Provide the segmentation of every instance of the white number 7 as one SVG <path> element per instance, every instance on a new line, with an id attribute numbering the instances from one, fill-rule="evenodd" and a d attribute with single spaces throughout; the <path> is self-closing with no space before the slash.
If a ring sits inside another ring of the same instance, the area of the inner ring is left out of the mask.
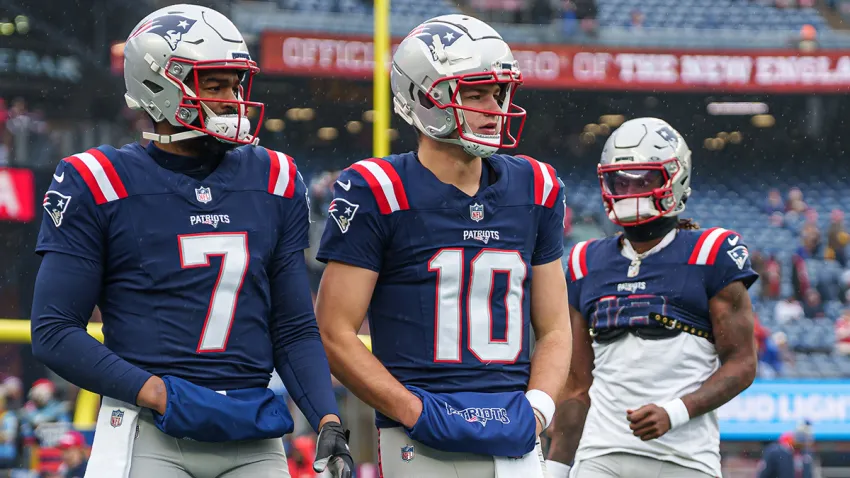
<path id="1" fill-rule="evenodd" d="M 238 297 L 247 269 L 249 256 L 247 244 L 247 233 L 240 232 L 236 233 L 209 233 L 185 235 L 178 235 L 181 268 L 210 267 L 209 256 L 218 256 L 222 257 L 218 278 L 211 295 L 210 303 L 199 343 L 196 351 L 200 353 L 209 352 L 221 352 L 225 350 L 233 321 Z"/>

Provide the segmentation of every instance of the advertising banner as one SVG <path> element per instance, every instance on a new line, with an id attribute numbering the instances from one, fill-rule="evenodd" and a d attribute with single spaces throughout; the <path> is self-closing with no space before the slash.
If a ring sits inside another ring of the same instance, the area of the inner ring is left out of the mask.
<path id="1" fill-rule="evenodd" d="M 720 52 L 595 48 L 590 46 L 517 44 L 511 47 L 520 65 L 527 86 L 538 88 L 639 91 L 709 91 L 771 93 L 838 93 L 850 91 L 850 51 L 828 51 L 806 54 L 793 50 L 732 51 Z M 374 65 L 372 40 L 368 37 L 268 31 L 262 33 L 260 67 L 264 73 L 300 76 L 329 76 L 356 79 L 371 79 Z M 392 46 L 394 51 L 401 39 L 395 39 Z"/>
<path id="2" fill-rule="evenodd" d="M 793 430 L 803 419 L 812 421 L 816 440 L 850 440 L 850 380 L 758 380 L 740 395 L 718 410 L 722 440 L 775 440 L 781 433 Z"/>
<path id="3" fill-rule="evenodd" d="M 26 169 L 4 168 L 0 167 L 0 221 L 29 222 L 35 218 L 35 195 L 34 176 L 31 170 Z"/>

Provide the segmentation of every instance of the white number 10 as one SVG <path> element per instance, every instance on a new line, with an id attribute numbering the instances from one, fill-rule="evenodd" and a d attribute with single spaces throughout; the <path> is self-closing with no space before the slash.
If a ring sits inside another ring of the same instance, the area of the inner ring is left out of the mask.
<path id="1" fill-rule="evenodd" d="M 183 235 L 178 236 L 181 268 L 210 267 L 209 256 L 220 256 L 222 259 L 217 281 L 212 292 L 208 311 L 197 349 L 198 353 L 211 352 L 223 352 L 226 347 L 235 313 L 238 296 L 247 270 L 249 254 L 247 247 L 247 234 L 242 232 L 235 233 L 218 233 Z"/>
<path id="2" fill-rule="evenodd" d="M 512 363 L 516 361 L 522 348 L 523 336 L 523 283 L 527 274 L 527 266 L 518 251 L 490 250 L 484 249 L 470 261 L 469 282 L 466 295 L 468 323 L 468 349 L 480 362 Z M 461 362 L 461 322 L 462 292 L 464 281 L 464 251 L 460 249 L 443 249 L 436 253 L 428 263 L 428 271 L 437 273 L 435 343 L 435 362 Z M 493 296 L 495 273 L 505 273 L 509 277 L 504 300 L 506 315 L 505 339 L 494 339 L 492 331 L 492 308 Z"/>

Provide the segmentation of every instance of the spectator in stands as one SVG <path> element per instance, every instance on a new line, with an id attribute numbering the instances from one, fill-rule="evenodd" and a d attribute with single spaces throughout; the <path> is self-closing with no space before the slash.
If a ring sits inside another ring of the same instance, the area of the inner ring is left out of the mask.
<path id="1" fill-rule="evenodd" d="M 783 370 L 783 359 L 781 351 L 777 344 L 772 338 L 768 329 L 761 324 L 757 316 L 754 326 L 754 335 L 757 342 L 758 362 L 758 376 L 762 378 L 774 378 L 782 374 Z"/>
<path id="2" fill-rule="evenodd" d="M 816 218 L 807 221 L 804 225 L 800 233 L 801 243 L 796 252 L 799 255 L 804 259 L 818 258 L 821 256 L 820 252 L 822 243 L 821 234 L 816 222 Z"/>
<path id="3" fill-rule="evenodd" d="M 794 212 L 798 214 L 803 214 L 809 208 L 803 199 L 803 194 L 801 190 L 796 187 L 792 187 L 789 191 L 786 203 L 786 212 Z"/>
<path id="4" fill-rule="evenodd" d="M 630 19 L 630 23 L 628 26 L 633 29 L 642 29 L 644 25 L 645 16 L 642 11 L 636 9 L 631 12 Z"/>
<path id="5" fill-rule="evenodd" d="M 18 457 L 18 420 L 14 411 L 7 409 L 6 399 L 5 395 L 0 394 L 0 470 L 4 470 L 14 468 Z"/>
<path id="6" fill-rule="evenodd" d="M 826 314 L 820 293 L 815 288 L 811 288 L 806 292 L 803 307 L 805 317 L 814 319 L 815 318 L 825 318 Z"/>
<path id="7" fill-rule="evenodd" d="M 46 378 L 35 381 L 29 393 L 29 400 L 20 411 L 19 416 L 21 423 L 21 432 L 25 442 L 30 445 L 38 444 L 39 438 L 38 429 L 41 425 L 57 423 L 69 423 L 68 404 L 56 398 L 56 391 L 54 383 Z"/>
<path id="8" fill-rule="evenodd" d="M 810 436 L 804 432 L 798 430 L 790 432 L 783 433 L 778 441 L 765 448 L 757 469 L 757 478 L 813 478 L 812 461 L 811 454 L 807 449 L 812 440 Z"/>
<path id="9" fill-rule="evenodd" d="M 827 258 L 833 258 L 843 267 L 847 267 L 847 255 L 846 250 L 848 242 L 850 242 L 850 234 L 845 230 L 844 215 L 843 211 L 836 209 L 832 209 L 830 216 L 830 224 L 827 233 L 827 245 L 828 249 L 827 254 Z"/>
<path id="10" fill-rule="evenodd" d="M 805 259 L 798 254 L 794 254 L 791 259 L 792 264 L 791 273 L 791 281 L 794 293 L 794 297 L 802 299 L 811 286 L 811 282 L 809 278 L 808 271 L 806 264 Z"/>
<path id="11" fill-rule="evenodd" d="M 596 35 L 598 28 L 597 18 L 598 12 L 597 6 L 595 0 L 567 0 L 574 5 L 575 18 L 579 21 L 580 28 L 586 35 Z"/>
<path id="12" fill-rule="evenodd" d="M 779 324 L 784 324 L 799 320 L 805 317 L 804 309 L 798 300 L 797 300 L 792 296 L 788 296 L 783 300 L 776 303 L 774 314 L 774 318 Z"/>
<path id="13" fill-rule="evenodd" d="M 785 213 L 786 207 L 783 202 L 781 194 L 779 190 L 775 188 L 769 190 L 767 199 L 766 203 L 764 207 L 764 212 L 769 215 L 777 212 L 781 213 Z"/>
<path id="14" fill-rule="evenodd" d="M 762 278 L 762 297 L 768 299 L 779 299 L 781 292 L 781 265 L 774 254 L 771 254 L 765 263 L 764 268 L 764 272 Z"/>
<path id="15" fill-rule="evenodd" d="M 59 476 L 63 478 L 84 478 L 87 465 L 87 445 L 85 439 L 81 433 L 75 430 L 72 430 L 65 433 L 59 440 L 58 447 L 62 452 L 62 464 L 59 469 Z"/>
<path id="16" fill-rule="evenodd" d="M 9 376 L 5 378 L 0 386 L 6 399 L 7 408 L 11 410 L 17 410 L 23 406 L 23 385 L 20 378 L 13 376 Z"/>
<path id="17" fill-rule="evenodd" d="M 291 448 L 287 454 L 288 467 L 291 478 L 314 478 L 316 475 L 312 468 L 315 457 L 315 440 L 309 436 L 300 436 L 293 439 L 291 443 Z"/>
<path id="18" fill-rule="evenodd" d="M 834 325 L 836 340 L 835 350 L 842 355 L 850 355 L 850 309 L 845 309 Z"/>

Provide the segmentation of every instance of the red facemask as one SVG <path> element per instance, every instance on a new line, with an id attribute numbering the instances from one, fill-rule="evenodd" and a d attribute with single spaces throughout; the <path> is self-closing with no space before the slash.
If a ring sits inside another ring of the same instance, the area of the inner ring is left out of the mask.
<path id="1" fill-rule="evenodd" d="M 166 66 L 164 75 L 181 87 L 183 95 L 175 117 L 179 124 L 188 129 L 202 132 L 210 136 L 229 142 L 240 144 L 256 144 L 264 113 L 264 103 L 249 101 L 253 78 L 260 70 L 254 61 L 247 59 L 231 59 L 195 61 L 177 58 L 172 58 Z M 200 89 L 199 74 L 201 70 L 229 70 L 238 72 L 242 79 L 238 97 L 234 99 L 224 99 L 195 96 Z M 231 136 L 208 128 L 209 124 L 208 112 L 202 106 L 204 102 L 208 108 L 210 103 L 228 104 L 234 106 L 237 117 L 235 124 L 235 134 Z M 258 109 L 258 116 L 256 124 L 249 134 L 250 123 L 246 117 L 249 106 Z M 200 125 L 187 123 L 187 119 L 191 118 L 191 110 L 197 110 Z M 187 70 L 192 70 L 183 82 L 176 76 Z"/>

